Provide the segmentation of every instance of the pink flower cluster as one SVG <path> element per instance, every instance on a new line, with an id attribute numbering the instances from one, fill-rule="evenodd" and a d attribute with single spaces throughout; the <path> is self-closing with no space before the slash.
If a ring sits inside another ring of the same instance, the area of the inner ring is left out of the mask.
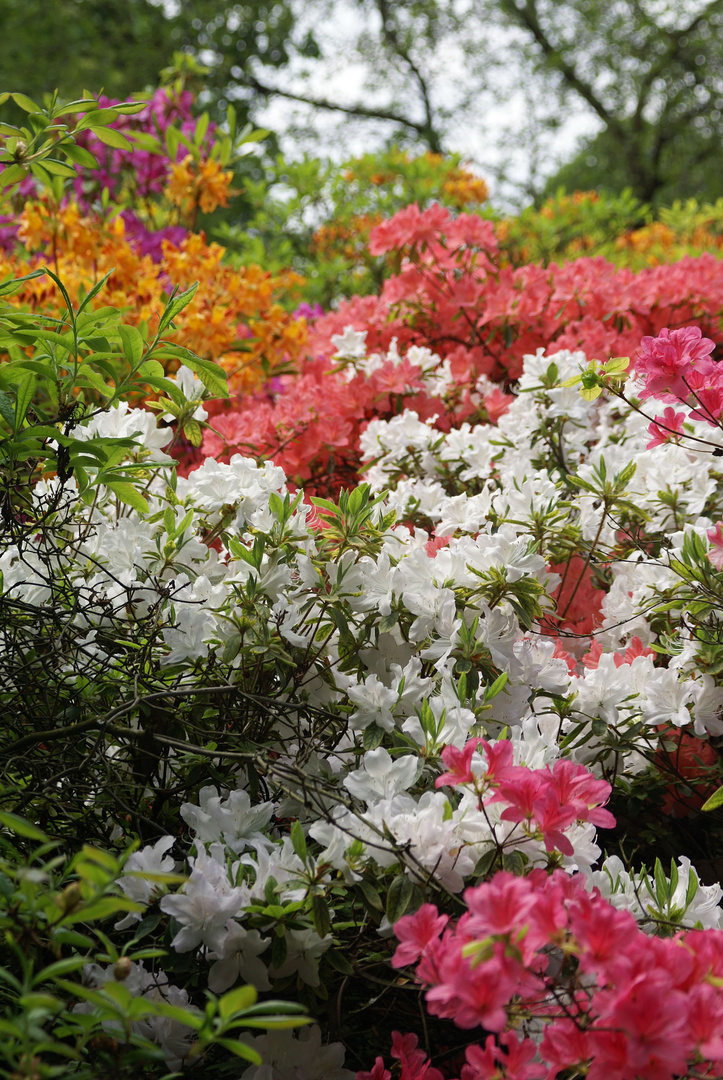
<path id="1" fill-rule="evenodd" d="M 413 408 L 422 420 L 437 415 L 436 427 L 448 431 L 453 419 L 442 400 L 426 393 L 420 368 L 403 359 L 398 365 L 388 361 L 370 375 L 359 373 L 350 381 L 329 373 L 330 362 L 322 359 L 307 362 L 299 375 L 281 377 L 268 395 L 242 399 L 230 409 L 223 402 L 213 419 L 214 432 L 205 432 L 202 453 L 225 461 L 233 452 L 269 456 L 297 483 L 303 483 L 307 492 L 334 495 L 341 486 L 353 486 L 357 481 L 359 437 L 366 423 L 373 418 L 390 418 L 406 407 Z M 454 413 L 455 420 L 461 420 L 473 411 L 468 392 L 463 392 Z M 491 415 L 497 418 L 508 405 L 500 396 L 490 396 Z M 323 478 L 324 489 L 314 487 L 316 481 Z M 328 485 L 330 476 L 334 484 L 334 491 Z"/>
<path id="2" fill-rule="evenodd" d="M 712 340 L 703 336 L 699 326 L 688 326 L 676 330 L 662 329 L 657 337 L 644 337 L 634 363 L 636 374 L 645 379 L 645 385 L 639 393 L 641 401 L 651 397 L 675 404 L 686 404 L 690 409 L 689 418 L 720 428 L 723 411 L 723 367 L 712 356 L 717 344 Z M 684 424 L 687 418 L 686 413 L 677 411 L 669 405 L 661 415 L 655 416 L 648 429 L 651 438 L 647 446 L 648 450 L 669 441 L 679 441 L 684 434 Z"/>
<path id="3" fill-rule="evenodd" d="M 645 386 L 640 395 L 641 399 L 654 397 L 667 402 L 676 403 L 694 400 L 694 395 L 721 382 L 719 367 L 710 355 L 715 350 L 715 341 L 702 337 L 702 330 L 697 326 L 688 326 L 678 329 L 663 328 L 657 337 L 644 336 L 635 361 L 635 373 L 645 378 Z"/>
<path id="4" fill-rule="evenodd" d="M 431 1066 L 425 1055 L 424 1051 L 418 1049 L 418 1038 L 413 1033 L 403 1035 L 395 1030 L 392 1034 L 392 1047 L 390 1053 L 392 1058 L 397 1060 L 399 1064 L 399 1080 L 443 1080 L 442 1072 Z M 391 1072 L 385 1068 L 383 1058 L 377 1057 L 375 1064 L 371 1071 L 361 1071 L 356 1074 L 356 1080 L 391 1080 Z"/>
<path id="5" fill-rule="evenodd" d="M 565 831 L 578 822 L 589 822 L 599 827 L 610 828 L 616 824 L 613 815 L 601 807 L 610 797 L 611 785 L 605 781 L 596 779 L 586 768 L 567 759 L 559 759 L 551 767 L 536 769 L 513 765 L 513 744 L 508 740 L 500 740 L 493 744 L 481 738 L 472 738 L 461 750 L 451 746 L 445 747 L 440 756 L 449 770 L 436 779 L 436 787 L 464 785 L 473 785 L 481 807 L 493 803 L 504 803 L 501 820 L 521 824 L 531 836 L 541 832 L 547 851 L 557 850 L 568 856 L 574 855 L 574 849 Z M 473 770 L 473 759 L 482 747 L 484 751 L 487 771 Z"/>
<path id="6" fill-rule="evenodd" d="M 504 384 L 520 375 L 523 355 L 537 350 L 582 349 L 589 356 L 635 355 L 643 338 L 643 349 L 635 368 L 650 375 L 651 386 L 680 386 L 682 374 L 709 380 L 698 392 L 700 419 L 720 416 L 721 390 L 710 382 L 719 370 L 710 357 L 714 342 L 723 340 L 719 319 L 723 313 L 723 262 L 709 254 L 635 272 L 617 268 L 600 258 L 584 258 L 562 265 L 502 267 L 493 226 L 479 216 L 462 214 L 455 218 L 439 205 L 423 210 L 413 204 L 372 231 L 369 252 L 401 261 L 401 270 L 386 280 L 378 296 L 353 297 L 314 321 L 309 338 L 309 360 L 297 377 L 289 377 L 268 399 L 227 403 L 217 426 L 225 440 L 208 435 L 202 453 L 216 456 L 241 450 L 272 456 L 293 477 L 307 484 L 328 471 L 331 462 L 339 484 L 354 482 L 359 463 L 356 447 L 361 428 L 372 416 L 385 418 L 409 406 L 423 419 L 438 412 L 440 430 L 471 417 L 470 392 L 481 373 Z M 457 389 L 452 411 L 424 394 L 417 371 L 387 363 L 370 376 L 358 375 L 351 383 L 329 372 L 336 349 L 331 339 L 349 326 L 366 333 L 367 353 L 386 352 L 395 337 L 402 355 L 411 344 L 426 347 L 448 361 Z M 651 446 L 679 436 L 684 416 L 674 411 L 656 419 Z M 494 423 L 509 405 L 502 393 L 485 397 L 486 415 Z M 699 321 L 699 329 L 684 324 Z"/>
<path id="7" fill-rule="evenodd" d="M 369 350 L 386 349 L 393 336 L 403 345 L 426 345 L 451 361 L 458 380 L 482 373 L 499 380 L 517 378 L 524 355 L 544 346 L 547 350 L 581 349 L 591 356 L 633 355 L 643 336 L 659 334 L 662 328 L 701 321 L 706 332 L 721 341 L 718 317 L 723 310 L 723 263 L 711 254 L 639 271 L 618 269 L 601 258 L 581 258 L 563 265 L 502 267 L 493 226 L 477 216 L 461 214 L 456 218 L 436 204 L 424 211 L 411 205 L 379 225 L 371 233 L 369 251 L 375 255 L 392 253 L 403 259 L 400 272 L 388 278 L 378 297 L 356 297 L 342 302 L 335 311 L 317 321 L 311 341 L 315 354 L 330 354 L 330 337 L 349 325 L 366 330 Z"/>
<path id="8" fill-rule="evenodd" d="M 394 927 L 399 944 L 392 962 L 397 969 L 417 962 L 416 980 L 426 987 L 427 1011 L 469 1030 L 482 1026 L 489 1034 L 483 1045 L 468 1046 L 460 1080 L 552 1080 L 565 1070 L 579 1070 L 591 1080 L 668 1080 L 685 1075 L 723 1077 L 723 931 L 686 931 L 669 938 L 650 937 L 641 931 L 630 913 L 617 910 L 595 891 L 587 891 L 582 875 L 535 870 L 525 879 L 501 870 L 489 882 L 465 891 L 468 911 L 454 924 L 432 904 L 424 904 L 415 914 L 402 917 Z M 543 1038 L 525 1035 L 525 1021 L 531 1022 Z M 386 1080 L 377 1060 L 376 1073 L 359 1075 Z M 423 1072 L 401 1074 L 412 1080 Z"/>

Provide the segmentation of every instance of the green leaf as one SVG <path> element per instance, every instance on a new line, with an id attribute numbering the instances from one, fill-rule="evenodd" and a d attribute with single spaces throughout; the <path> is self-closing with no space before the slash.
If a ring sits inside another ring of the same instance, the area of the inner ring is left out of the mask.
<path id="1" fill-rule="evenodd" d="M 90 290 L 83 300 L 78 310 L 78 316 L 87 308 L 95 297 L 103 288 L 113 273 L 115 268 L 111 268 Z M 86 343 L 94 347 L 98 347 L 91 344 L 91 339 L 86 339 Z M 108 349 L 108 344 L 106 340 L 104 348 Z"/>
<path id="2" fill-rule="evenodd" d="M 12 93 L 10 95 L 19 108 L 28 113 L 38 113 L 42 112 L 41 107 L 30 98 L 24 94 L 20 93 Z"/>
<path id="3" fill-rule="evenodd" d="M 215 1044 L 248 1061 L 255 1065 L 262 1065 L 262 1059 L 258 1053 L 242 1042 L 229 1038 L 220 1038 L 215 1040 Z"/>
<path id="4" fill-rule="evenodd" d="M 43 842 L 47 842 L 49 838 L 45 833 L 25 819 L 11 812 L 0 812 L 0 824 L 14 833 L 25 838 Z"/>
<path id="5" fill-rule="evenodd" d="M 121 102 L 114 106 L 115 111 L 123 115 L 134 115 L 142 111 L 148 107 L 148 102 L 143 100 L 139 101 L 133 102 Z"/>
<path id="6" fill-rule="evenodd" d="M 654 868 L 655 888 L 658 905 L 661 910 L 665 907 L 669 898 L 669 884 L 663 869 L 660 859 L 656 857 Z"/>
<path id="7" fill-rule="evenodd" d="M 130 482 L 116 481 L 107 482 L 108 489 L 112 491 L 120 501 L 130 506 L 140 512 L 146 514 L 149 510 L 148 502 L 140 493 L 136 487 Z"/>
<path id="8" fill-rule="evenodd" d="M 626 371 L 630 363 L 629 357 L 613 357 L 602 365 L 603 371 L 607 374 L 614 374 Z"/>
<path id="9" fill-rule="evenodd" d="M 121 339 L 124 355 L 134 369 L 140 364 L 143 355 L 144 347 L 144 343 L 143 338 L 139 331 L 136 327 L 120 324 L 117 329 Z M 163 375 L 163 369 L 159 370 L 152 373 Z"/>
<path id="10" fill-rule="evenodd" d="M 485 688 L 484 695 L 485 702 L 490 701 L 501 693 L 505 686 L 508 680 L 508 674 L 504 672 L 496 678 L 493 683 Z"/>
<path id="11" fill-rule="evenodd" d="M 200 1030 L 204 1024 L 204 1019 L 202 1015 L 188 1009 L 172 1005 L 166 1002 L 155 1002 L 155 1010 L 157 1014 L 178 1022 L 195 1030 Z"/>
<path id="12" fill-rule="evenodd" d="M 19 1003 L 22 1008 L 27 1011 L 38 1009 L 44 1011 L 57 1012 L 63 1009 L 64 1005 L 62 1001 L 48 994 L 40 993 L 29 993 L 22 995 L 19 999 Z"/>
<path id="13" fill-rule="evenodd" d="M 62 921 L 65 926 L 78 922 L 87 922 L 101 920 L 123 912 L 141 913 L 145 910 L 143 905 L 114 896 L 106 896 L 92 902 L 65 916 Z"/>
<path id="14" fill-rule="evenodd" d="M 312 918 L 317 934 L 322 938 L 326 937 L 331 931 L 332 925 L 328 905 L 322 896 L 318 894 L 314 894 L 311 899 Z"/>
<path id="15" fill-rule="evenodd" d="M 27 167 L 17 164 L 13 164 L 4 169 L 0 176 L 0 187 L 5 188 L 24 179 L 28 172 Z"/>
<path id="16" fill-rule="evenodd" d="M 358 883 L 358 887 L 363 895 L 364 899 L 368 905 L 380 912 L 384 911 L 384 907 L 379 893 L 369 881 L 363 879 Z"/>
<path id="17" fill-rule="evenodd" d="M 30 165 L 30 171 L 35 178 L 45 187 L 52 189 L 52 181 L 50 175 L 41 165 L 35 162 Z"/>
<path id="18" fill-rule="evenodd" d="M 167 378 L 159 378 L 143 375 L 143 383 L 165 394 L 181 408 L 185 405 L 186 401 L 185 397 L 182 391 L 175 381 Z"/>
<path id="19" fill-rule="evenodd" d="M 169 126 L 166 131 L 165 136 L 165 144 L 168 156 L 171 161 L 175 161 L 177 156 L 179 145 L 180 147 L 180 134 L 176 128 Z"/>
<path id="20" fill-rule="evenodd" d="M 710 811 L 718 808 L 723 805 L 723 785 L 716 790 L 704 804 L 701 809 L 704 811 Z"/>
<path id="21" fill-rule="evenodd" d="M 183 356 L 183 363 L 196 374 L 208 392 L 213 396 L 225 398 L 229 397 L 229 392 L 226 373 L 222 366 L 212 361 L 191 354 Z"/>
<path id="22" fill-rule="evenodd" d="M 333 969 L 341 974 L 350 975 L 354 975 L 354 968 L 342 953 L 335 949 L 331 948 L 323 955 Z"/>
<path id="23" fill-rule="evenodd" d="M 245 1011 L 256 1003 L 257 999 L 257 992 L 253 986 L 241 986 L 224 994 L 219 1000 L 218 1004 L 220 1017 L 225 1020 L 229 1019 L 233 1015 Z"/>
<path id="24" fill-rule="evenodd" d="M 674 895 L 678 885 L 679 877 L 678 867 L 674 859 L 671 857 L 670 876 L 670 893 L 671 897 Z"/>
<path id="25" fill-rule="evenodd" d="M 164 369 L 162 364 L 156 360 L 150 359 L 141 363 L 136 373 L 136 378 L 164 377 Z"/>
<path id="26" fill-rule="evenodd" d="M 62 116 L 73 115 L 79 112 L 86 112 L 94 110 L 97 106 L 97 101 L 91 97 L 85 97 L 75 100 L 67 104 L 62 105 L 57 115 Z"/>
<path id="27" fill-rule="evenodd" d="M 399 613 L 392 611 L 389 615 L 383 616 L 378 620 L 378 628 L 380 633 L 388 633 L 394 629 L 399 620 Z"/>
<path id="28" fill-rule="evenodd" d="M 525 855 L 519 851 L 510 851 L 504 853 L 502 857 L 503 869 L 504 869 L 518 876 L 523 876 L 528 860 Z"/>
<path id="29" fill-rule="evenodd" d="M 95 169 L 99 168 L 99 163 L 92 153 L 85 148 L 80 146 L 75 143 L 64 143 L 61 148 L 63 152 L 70 160 L 84 168 Z"/>
<path id="30" fill-rule="evenodd" d="M 76 177 L 76 170 L 67 164 L 52 158 L 47 157 L 43 159 L 43 167 L 52 175 L 71 178 Z"/>
<path id="31" fill-rule="evenodd" d="M 18 278 L 13 278 L 7 279 L 0 283 L 0 296 L 8 295 L 17 292 L 23 283 L 36 278 L 44 276 L 44 269 L 38 269 L 28 274 Z"/>
<path id="32" fill-rule="evenodd" d="M 161 915 L 151 914 L 153 915 L 147 915 L 136 925 L 134 936 L 131 944 L 134 944 L 153 932 L 157 928 L 161 921 Z"/>
<path id="33" fill-rule="evenodd" d="M 58 977 L 64 976 L 80 969 L 87 963 L 87 957 L 69 957 L 56 961 L 37 973 L 33 979 L 33 986 L 41 985 L 46 982 L 53 981 Z"/>
<path id="34" fill-rule="evenodd" d="M 305 861 L 307 858 L 307 846 L 305 834 L 300 822 L 296 820 L 293 825 L 290 832 L 290 836 L 294 850 L 299 857 Z"/>
<path id="35" fill-rule="evenodd" d="M 258 1003 L 248 1008 L 245 1012 L 245 1017 L 261 1017 L 268 1016 L 270 1013 L 282 1015 L 297 1015 L 306 1016 L 306 1010 L 304 1006 L 296 1002 L 273 1000 L 267 1000 Z"/>
<path id="36" fill-rule="evenodd" d="M 257 1020 L 245 1019 L 242 1026 L 253 1028 L 268 1030 L 282 1030 L 294 1028 L 307 1025 L 313 1022 L 310 1017 L 284 1017 L 270 1016 Z M 316 990 L 318 995 L 321 987 Z"/>
<path id="37" fill-rule="evenodd" d="M 342 515 L 340 509 L 332 502 L 324 498 L 311 496 L 311 501 L 313 505 L 328 512 L 333 516 L 340 518 Z"/>
<path id="38" fill-rule="evenodd" d="M 196 282 L 183 292 L 174 291 L 167 304 L 159 323 L 159 333 L 163 333 L 171 324 L 173 320 L 192 300 L 198 288 L 198 282 Z M 181 350 L 185 352 L 189 350 Z"/>
<path id="39" fill-rule="evenodd" d="M 111 123 L 117 120 L 119 116 L 119 111 L 115 108 L 97 108 L 89 110 L 79 123 L 78 128 L 92 127 L 93 128 Z"/>
<path id="40" fill-rule="evenodd" d="M 363 730 L 362 741 L 363 747 L 365 751 L 375 750 L 380 745 L 384 738 L 384 729 L 372 724 Z"/>
<path id="41" fill-rule="evenodd" d="M 209 126 L 210 118 L 208 113 L 204 112 L 197 120 L 193 137 L 194 144 L 200 148 Z"/>
<path id="42" fill-rule="evenodd" d="M 102 126 L 98 127 L 94 127 L 94 134 L 101 142 L 113 148 L 133 152 L 133 144 L 120 132 L 112 128 Z"/>
<path id="43" fill-rule="evenodd" d="M 387 918 L 393 924 L 403 915 L 410 903 L 413 892 L 413 885 L 405 873 L 400 873 L 393 881 L 387 894 L 386 911 Z"/>
<path id="44" fill-rule="evenodd" d="M 197 448 L 201 446 L 203 441 L 203 434 L 199 422 L 191 418 L 184 423 L 183 428 L 183 433 L 185 437 L 192 446 Z"/>
<path id="45" fill-rule="evenodd" d="M 11 396 L 4 391 L 0 390 L 0 414 L 10 427 L 14 429 L 15 423 L 15 405 Z"/>
<path id="46" fill-rule="evenodd" d="M 115 392 L 115 388 L 104 381 L 98 373 L 88 366 L 83 366 L 75 380 L 75 385 L 81 387 L 86 386 L 92 388 L 105 397 L 111 397 Z"/>

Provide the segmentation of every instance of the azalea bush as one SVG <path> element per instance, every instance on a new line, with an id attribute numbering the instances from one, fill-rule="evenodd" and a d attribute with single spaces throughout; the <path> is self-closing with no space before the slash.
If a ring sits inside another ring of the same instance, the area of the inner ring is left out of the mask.
<path id="1" fill-rule="evenodd" d="M 413 156 L 395 147 L 387 152 L 356 157 L 340 164 L 313 158 L 291 161 L 279 156 L 264 167 L 260 176 L 244 175 L 241 181 L 244 199 L 249 208 L 242 225 L 232 216 L 219 227 L 218 235 L 241 264 L 257 261 L 274 272 L 291 267 L 304 278 L 303 296 L 306 303 L 326 306 L 344 296 L 377 292 L 385 278 L 394 270 L 394 259 L 376 258 L 367 247 L 371 230 L 380 222 L 414 201 L 425 207 L 436 201 L 454 210 L 479 210 L 487 201 L 489 192 L 485 181 L 464 164 L 458 154 L 447 157 L 430 153 Z"/>
<path id="2" fill-rule="evenodd" d="M 665 845 L 652 826 L 665 800 L 693 782 L 676 767 L 675 737 L 717 738 L 722 694 L 713 677 L 718 610 L 714 523 L 723 512 L 715 456 L 674 441 L 647 449 L 658 423 L 606 391 L 589 401 L 562 381 L 590 380 L 582 353 L 530 357 L 514 400 L 497 424 L 439 429 L 410 412 L 368 425 L 361 451 L 374 461 L 365 484 L 333 503 L 291 495 L 280 468 L 236 456 L 226 465 L 210 460 L 182 480 L 162 450 L 174 433 L 142 409 L 111 408 L 78 424 L 77 441 L 111 438 L 143 472 L 143 506 L 124 502 L 90 463 L 94 497 L 82 499 L 74 476 L 38 482 L 23 511 L 22 536 L 2 556 L 7 657 L 18 657 L 2 696 L 13 724 L 4 773 L 9 807 L 62 834 L 83 811 L 85 835 L 106 847 L 139 836 L 143 845 L 117 880 L 122 894 L 157 911 L 143 936 L 166 953 L 158 977 L 222 992 L 241 980 L 276 995 L 292 991 L 326 1028 L 326 1006 L 353 974 L 364 1013 L 364 983 L 392 959 L 391 929 L 407 913 L 430 903 L 454 916 L 463 890 L 514 872 L 536 889 L 559 867 L 595 910 L 624 909 L 639 940 L 699 925 L 718 933 L 721 889 L 705 885 L 680 851 L 668 872 Z M 324 1049 L 312 1033 L 296 1045 L 261 1036 L 270 1063 L 310 1052 L 309 1074 L 332 1060 L 341 1077 L 341 1047 Z M 581 557 L 569 572 L 596 608 L 590 630 L 554 598 L 564 576 L 549 569 Z M 603 805 L 611 799 L 646 840 L 645 865 L 625 863 L 627 827 L 607 842 L 609 856 L 597 867 L 614 815 Z M 503 1031 L 506 1003 L 520 998 L 511 972 L 496 1003 L 464 1015 L 463 1024 Z M 671 1058 L 670 1077 L 681 1055 L 718 1060 L 711 1030 L 719 991 L 710 981 L 712 1019 Z M 705 371 L 710 345 L 692 332 L 672 342 L 689 369 Z M 625 1029 L 616 1053 L 633 1078 L 640 1029 Z M 668 336 L 650 342 L 641 371 L 656 371 L 670 353 Z M 341 1016 L 338 1031 L 362 1061 L 366 1036 Z M 710 860 L 719 841 L 714 818 L 696 841 L 701 858 Z M 182 370 L 175 380 L 196 410 L 202 409 L 202 388 Z M 533 990 L 543 1001 L 533 1012 L 551 1024 L 558 1014 L 545 996 L 557 974 Z M 707 582 L 707 602 L 691 610 L 691 579 Z M 138 934 L 143 913 L 128 912 L 115 933 Z M 595 1000 L 588 1010 L 607 1031 L 611 1013 Z M 630 464 L 608 470 L 604 458 L 623 452 Z M 709 766 L 704 785 L 717 787 L 718 766 Z M 163 876 L 180 871 L 189 879 L 179 887 Z M 601 564 L 600 589 L 586 579 Z M 44 686 L 33 692 L 41 656 Z M 494 986 L 485 967 L 476 986 Z M 533 950 L 519 962 L 536 970 Z M 617 389 L 613 375 L 593 374 Z"/>
<path id="3" fill-rule="evenodd" d="M 439 204 L 422 211 L 414 204 L 371 230 L 370 253 L 395 256 L 400 271 L 387 279 L 378 295 L 353 297 L 311 321 L 307 360 L 292 379 L 283 377 L 265 397 L 234 399 L 214 407 L 214 431 L 206 433 L 203 452 L 216 456 L 238 452 L 272 456 L 295 481 L 332 496 L 343 484 L 351 484 L 361 464 L 357 447 L 362 429 L 375 416 L 391 417 L 408 406 L 424 419 L 436 413 L 442 427 L 456 421 L 494 420 L 507 408 L 505 391 L 520 376 L 524 356 L 542 349 L 582 350 L 589 356 L 633 355 L 643 337 L 693 321 L 714 341 L 720 341 L 723 306 L 723 265 L 712 253 L 641 271 L 618 269 L 601 258 L 582 258 L 560 265 L 505 266 L 492 222 L 464 212 L 456 217 Z M 442 365 L 428 357 L 442 357 Z"/>
<path id="4" fill-rule="evenodd" d="M 602 256 L 616 266 L 638 271 L 646 267 L 675 262 L 687 256 L 698 256 L 708 252 L 720 257 L 722 243 L 723 199 L 711 204 L 692 199 L 657 208 L 655 212 L 635 198 L 628 189 L 618 196 L 603 191 L 576 191 L 569 194 L 562 190 L 538 206 L 530 206 L 518 214 L 496 220 L 496 232 L 503 260 L 516 267 L 529 263 L 558 263 L 586 256 Z"/>
<path id="5" fill-rule="evenodd" d="M 206 358 L 222 363 L 236 391 L 258 389 L 273 372 L 287 370 L 300 356 L 306 340 L 306 320 L 287 309 L 300 280 L 293 272 L 281 270 L 274 276 L 256 264 L 236 269 L 224 262 L 224 248 L 197 232 L 199 213 L 207 215 L 233 197 L 232 168 L 246 153 L 253 151 L 262 132 L 237 131 L 232 109 L 227 132 L 217 132 L 205 114 L 192 119 L 190 91 L 159 89 L 149 102 L 114 102 L 101 98 L 59 105 L 47 116 L 31 101 L 24 104 L 43 133 L 58 128 L 68 133 L 47 148 L 70 146 L 71 166 L 49 159 L 35 163 L 25 150 L 20 160 L 0 173 L 9 190 L 0 265 L 1 278 L 28 276 L 11 301 L 19 308 L 59 317 L 66 301 L 52 277 L 29 277 L 36 265 L 48 264 L 63 280 L 65 291 L 78 302 L 106 275 L 104 302 L 124 310 L 129 324 L 154 327 L 172 285 L 186 289 L 196 282 L 200 288 L 194 308 L 178 312 L 177 341 Z M 19 139 L 32 148 L 31 133 L 4 125 L 9 155 Z M 18 184 L 14 195 L 10 180 Z"/>
<path id="6" fill-rule="evenodd" d="M 718 265 L 713 256 L 635 274 L 592 259 L 557 267 L 504 267 L 491 221 L 413 205 L 372 230 L 369 253 L 399 262 L 380 292 L 314 316 L 304 364 L 241 396 L 216 352 L 192 336 L 204 294 L 182 271 L 202 237 L 164 243 L 162 264 L 119 237 L 106 254 L 150 259 L 151 308 L 105 265 L 80 282 L 72 260 L 10 255 L 0 294 L 1 587 L 0 922 L 3 928 L 1 1069 L 11 1077 L 240 1076 L 248 1080 L 390 1080 L 389 1058 L 402 1080 L 702 1077 L 723 1074 L 723 890 L 719 884 L 723 729 L 723 391 L 717 358 L 721 337 Z M 80 222 L 86 212 L 63 193 L 47 220 Z M 234 272 L 217 256 L 218 283 Z"/>

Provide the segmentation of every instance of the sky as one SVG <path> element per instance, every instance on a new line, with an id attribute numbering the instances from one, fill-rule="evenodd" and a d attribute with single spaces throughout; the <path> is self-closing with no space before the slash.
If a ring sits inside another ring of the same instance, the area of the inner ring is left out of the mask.
<path id="1" fill-rule="evenodd" d="M 491 88 L 480 100 L 478 113 L 460 110 L 455 117 L 455 101 L 461 100 L 459 73 L 464 71 L 465 58 L 452 40 L 444 41 L 423 60 L 436 101 L 453 114 L 445 124 L 446 149 L 460 153 L 487 182 L 494 202 L 504 209 L 530 200 L 520 193 L 536 171 L 538 177 L 552 175 L 560 162 L 570 159 L 581 138 L 594 134 L 599 126 L 585 105 L 572 104 L 555 132 L 542 145 L 536 161 L 532 159 L 530 144 L 523 130 L 532 110 L 529 89 L 520 83 L 520 73 L 503 64 L 490 76 Z M 372 25 L 349 0 L 332 0 L 321 34 L 327 58 L 309 63 L 296 59 L 288 68 L 263 74 L 268 84 L 345 104 L 401 105 L 404 92 L 400 82 L 401 71 L 385 73 L 373 72 L 355 53 L 353 42 Z M 341 160 L 378 149 L 391 129 L 384 121 L 357 121 L 338 113 L 324 112 L 276 97 L 254 117 L 259 124 L 280 133 L 283 152 L 294 158 L 307 154 Z M 501 55 L 514 56 L 514 39 L 500 27 L 486 28 L 484 47 Z M 299 12 L 318 33 L 320 8 L 303 3 Z M 369 74 L 376 75 L 377 87 L 368 89 Z M 461 5 L 473 0 L 457 0 Z"/>

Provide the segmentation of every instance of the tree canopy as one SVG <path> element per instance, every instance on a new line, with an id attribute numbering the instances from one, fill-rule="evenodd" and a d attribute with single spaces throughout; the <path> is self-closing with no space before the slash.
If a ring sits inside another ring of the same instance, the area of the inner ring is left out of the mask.
<path id="1" fill-rule="evenodd" d="M 344 122 L 333 137 L 336 146 L 361 127 L 367 129 L 367 147 L 397 144 L 443 153 L 455 150 L 470 154 L 491 177 L 516 173 L 519 196 L 539 196 L 558 186 L 631 190 L 640 199 L 657 203 L 691 195 L 712 199 L 723 195 L 723 184 L 717 162 L 723 127 L 723 0 L 323 0 L 270 0 L 266 3 L 219 4 L 217 0 L 126 0 L 122 6 L 108 0 L 0 0 L 0 62 L 7 85 L 36 97 L 55 85 L 65 97 L 74 97 L 86 86 L 118 97 L 154 84 L 177 50 L 184 51 L 209 68 L 202 102 L 220 111 L 233 99 L 244 118 L 256 118 L 269 102 L 284 102 L 299 115 L 284 114 L 282 125 L 304 128 L 315 153 L 324 152 L 323 116 Z M 587 123 L 587 136 L 572 137 L 570 124 L 576 119 Z"/>

